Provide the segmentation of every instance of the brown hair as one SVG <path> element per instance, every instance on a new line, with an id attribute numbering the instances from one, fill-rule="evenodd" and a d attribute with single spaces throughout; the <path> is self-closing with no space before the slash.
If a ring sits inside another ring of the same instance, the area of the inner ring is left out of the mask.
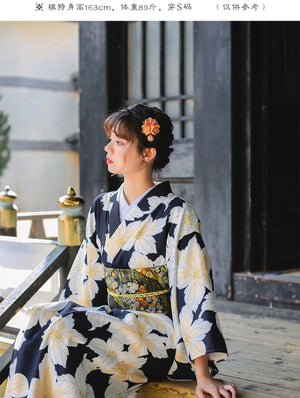
<path id="1" fill-rule="evenodd" d="M 174 138 L 173 133 L 173 125 L 168 115 L 156 107 L 152 107 L 142 104 L 137 104 L 127 108 L 121 108 L 107 117 L 104 122 L 104 128 L 107 136 L 110 137 L 111 132 L 113 132 L 119 137 L 127 140 L 133 142 L 137 139 L 137 145 L 138 151 L 142 154 L 143 149 L 149 147 L 155 147 L 157 153 L 153 165 L 153 170 L 159 170 L 166 166 L 169 162 L 169 157 L 174 148 L 171 147 Z M 155 119 L 158 123 L 160 127 L 159 134 L 155 135 L 153 142 L 148 141 L 146 136 L 142 133 L 142 126 L 145 120 L 149 117 Z"/>

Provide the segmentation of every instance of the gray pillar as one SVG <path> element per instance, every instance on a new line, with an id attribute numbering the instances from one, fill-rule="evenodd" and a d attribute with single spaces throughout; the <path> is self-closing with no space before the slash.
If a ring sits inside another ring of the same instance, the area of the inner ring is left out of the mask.
<path id="1" fill-rule="evenodd" d="M 231 194 L 232 185 L 231 174 L 231 35 L 230 22 L 194 22 L 194 45 L 195 109 L 194 120 L 195 124 L 194 151 L 195 173 L 194 181 L 195 207 L 201 221 L 203 237 L 206 244 L 213 271 L 216 294 L 231 298 L 232 231 Z"/>
<path id="2" fill-rule="evenodd" d="M 80 193 L 85 199 L 86 203 L 84 211 L 86 213 L 94 198 L 102 191 L 106 190 L 107 180 L 107 168 L 105 162 L 105 156 L 104 147 L 106 143 L 106 138 L 103 126 L 103 122 L 107 114 L 107 68 L 106 45 L 106 22 L 80 22 L 80 70 L 79 81 L 80 103 Z"/>

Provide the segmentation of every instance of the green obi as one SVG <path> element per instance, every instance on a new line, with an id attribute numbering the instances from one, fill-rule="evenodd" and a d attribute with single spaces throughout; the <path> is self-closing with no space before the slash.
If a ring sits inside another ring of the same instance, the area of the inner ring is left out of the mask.
<path id="1" fill-rule="evenodd" d="M 165 265 L 147 268 L 129 269 L 104 268 L 105 278 L 107 286 L 108 298 L 108 305 L 112 308 L 128 309 L 138 311 L 161 313 L 170 313 L 170 290 L 168 280 L 168 271 Z"/>

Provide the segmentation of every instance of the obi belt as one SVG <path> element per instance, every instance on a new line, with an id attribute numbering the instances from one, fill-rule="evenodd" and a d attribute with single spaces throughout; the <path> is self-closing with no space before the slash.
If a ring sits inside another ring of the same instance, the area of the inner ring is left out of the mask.
<path id="1" fill-rule="evenodd" d="M 105 267 L 104 271 L 108 295 L 108 305 L 112 308 L 118 308 L 138 311 L 160 313 L 171 313 L 170 298 L 170 291 L 168 277 L 168 268 L 164 265 L 145 268 L 130 269 L 122 268 L 123 269 Z"/>

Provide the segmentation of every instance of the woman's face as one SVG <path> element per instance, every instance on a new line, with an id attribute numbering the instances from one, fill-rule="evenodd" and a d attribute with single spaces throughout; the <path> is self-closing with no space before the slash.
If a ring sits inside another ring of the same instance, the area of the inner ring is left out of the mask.
<path id="1" fill-rule="evenodd" d="M 126 175 L 133 174 L 137 172 L 146 166 L 146 163 L 143 157 L 138 151 L 137 146 L 137 142 L 135 141 L 132 142 L 125 139 L 117 136 L 113 131 L 110 136 L 110 140 L 108 144 L 104 148 L 107 153 L 106 160 L 108 167 L 109 172 L 113 174 L 119 174 Z"/>

